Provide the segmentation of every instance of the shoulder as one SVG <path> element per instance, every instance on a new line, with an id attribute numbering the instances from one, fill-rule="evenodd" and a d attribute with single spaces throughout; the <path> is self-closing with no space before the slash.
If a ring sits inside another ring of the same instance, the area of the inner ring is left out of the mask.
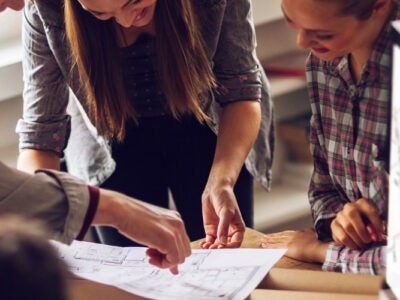
<path id="1" fill-rule="evenodd" d="M 225 6 L 227 2 L 227 0 L 192 0 L 191 2 L 194 7 L 207 7 L 211 8 L 215 6 L 221 6 L 221 5 Z"/>
<path id="2" fill-rule="evenodd" d="M 31 0 L 26 3 L 25 10 L 25 14 L 28 18 L 34 16 L 36 16 L 40 18 L 43 24 L 51 26 L 63 27 L 64 21 L 63 6 L 64 8 L 64 0 Z"/>
<path id="3" fill-rule="evenodd" d="M 190 2 L 193 8 L 193 11 L 196 16 L 199 20 L 218 19 L 222 17 L 225 10 L 227 4 L 227 0 L 195 0 Z"/>
<path id="4" fill-rule="evenodd" d="M 248 16 L 251 9 L 251 1 L 249 0 L 192 0 L 191 3 L 195 14 L 201 17 L 202 15 L 211 17 L 212 18 L 225 18 L 228 16 L 229 18 L 236 17 L 241 19 L 245 16 Z"/>

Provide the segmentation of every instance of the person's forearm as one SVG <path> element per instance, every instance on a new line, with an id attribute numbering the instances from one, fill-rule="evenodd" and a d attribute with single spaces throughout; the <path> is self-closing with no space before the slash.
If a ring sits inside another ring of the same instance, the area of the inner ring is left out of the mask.
<path id="1" fill-rule="evenodd" d="M 31 173 L 34 173 L 35 170 L 43 168 L 44 169 L 49 169 L 60 170 L 60 160 L 57 154 L 53 152 L 49 151 L 44 151 L 27 149 L 21 152 L 18 158 L 17 167 L 19 170 Z"/>
<path id="2" fill-rule="evenodd" d="M 125 198 L 125 196 L 116 192 L 104 189 L 100 189 L 100 193 L 99 200 L 95 216 L 94 216 L 92 224 L 95 225 L 105 225 L 109 226 L 118 227 L 118 221 L 120 214 L 119 215 L 120 207 L 120 198 Z"/>
<path id="3" fill-rule="evenodd" d="M 233 185 L 236 181 L 244 162 L 257 136 L 259 129 L 261 117 L 261 111 L 260 104 L 255 101 L 240 101 L 228 105 L 224 108 L 221 119 L 215 155 L 211 171 L 209 177 L 222 178 Z"/>

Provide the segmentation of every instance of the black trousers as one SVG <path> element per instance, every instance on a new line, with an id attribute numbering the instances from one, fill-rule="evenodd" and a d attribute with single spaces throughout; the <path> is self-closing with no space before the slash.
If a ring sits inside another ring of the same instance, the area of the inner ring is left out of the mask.
<path id="1" fill-rule="evenodd" d="M 169 191 L 170 191 L 177 209 L 185 222 L 186 229 L 191 240 L 196 240 L 205 236 L 202 217 L 201 197 L 206 184 L 212 163 L 216 145 L 216 136 L 206 125 L 202 125 L 192 117 L 186 117 L 179 121 L 169 117 L 141 118 L 138 125 L 128 124 L 126 137 L 123 143 L 116 143 L 112 145 L 113 156 L 117 164 L 116 171 L 101 187 L 114 190 L 146 202 L 167 208 L 169 204 Z M 247 227 L 253 227 L 253 178 L 246 169 L 242 168 L 239 178 L 234 189 L 242 215 Z M 96 229 L 99 239 L 102 243 L 119 246 L 131 246 L 135 244 L 112 228 L 99 225 Z"/>

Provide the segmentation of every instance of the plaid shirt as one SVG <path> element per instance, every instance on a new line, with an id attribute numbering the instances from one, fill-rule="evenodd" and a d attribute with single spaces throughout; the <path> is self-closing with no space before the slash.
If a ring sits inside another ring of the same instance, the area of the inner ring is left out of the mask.
<path id="1" fill-rule="evenodd" d="M 340 57 L 332 61 L 323 61 L 311 54 L 306 65 L 308 87 L 312 112 L 310 137 L 311 149 L 314 159 L 314 169 L 309 188 L 309 198 L 316 231 L 320 240 L 332 241 L 330 226 L 331 221 L 346 203 L 356 201 L 361 198 L 365 198 L 375 205 L 382 220 L 387 220 L 388 196 L 388 169 L 389 165 L 390 111 L 392 48 L 394 37 L 392 28 L 389 21 L 377 39 L 369 59 L 362 72 L 360 81 L 355 83 L 350 72 L 348 56 Z M 325 270 L 344 272 L 378 273 L 382 262 L 381 248 L 372 246 L 368 251 L 352 251 L 345 247 L 332 243 L 329 248 L 323 268 Z M 391 20 L 400 18 L 399 1 L 392 15 Z"/>

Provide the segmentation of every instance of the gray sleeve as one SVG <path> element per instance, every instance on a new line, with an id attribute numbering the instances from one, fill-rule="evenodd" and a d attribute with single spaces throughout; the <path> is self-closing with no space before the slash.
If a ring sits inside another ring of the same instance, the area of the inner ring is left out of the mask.
<path id="1" fill-rule="evenodd" d="M 66 112 L 69 96 L 69 88 L 58 62 L 53 52 L 54 43 L 63 43 L 62 39 L 65 35 L 64 31 L 53 22 L 52 18 L 55 13 L 50 8 L 44 7 L 40 13 L 34 1 L 27 1 L 24 11 L 22 32 L 23 50 L 23 73 L 24 87 L 23 96 L 24 100 L 23 111 L 23 118 L 18 121 L 16 132 L 19 134 L 19 146 L 20 150 L 27 149 L 34 149 L 52 151 L 62 156 L 62 152 L 66 145 L 69 134 L 70 123 L 70 119 Z M 57 36 L 61 40 L 54 40 Z"/>
<path id="2" fill-rule="evenodd" d="M 83 227 L 89 204 L 90 198 L 88 187 L 84 183 L 65 173 L 47 170 L 40 170 L 34 175 L 19 171 L 8 167 L 0 162 L 0 213 L 15 213 L 28 215 L 42 220 L 53 233 L 53 238 L 65 243 L 69 243 L 78 236 Z"/>
<path id="3" fill-rule="evenodd" d="M 260 66 L 256 54 L 256 42 L 255 31 L 252 16 L 250 0 L 231 0 L 227 2 L 225 11 L 221 26 L 221 30 L 217 50 L 214 59 L 214 71 L 218 81 L 219 87 L 216 99 L 222 106 L 231 102 L 245 100 L 255 100 L 259 101 L 261 97 L 261 92 L 262 82 Z"/>

